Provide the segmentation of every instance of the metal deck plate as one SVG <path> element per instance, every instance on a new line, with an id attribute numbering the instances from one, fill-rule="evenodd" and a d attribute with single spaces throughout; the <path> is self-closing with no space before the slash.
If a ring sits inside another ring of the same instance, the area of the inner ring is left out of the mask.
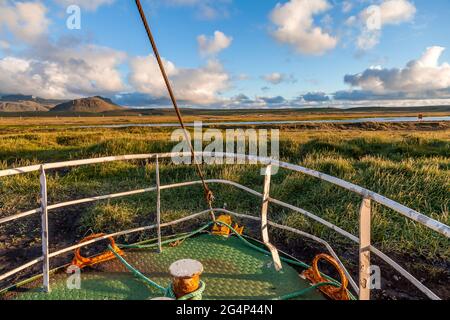
<path id="1" fill-rule="evenodd" d="M 176 247 L 165 247 L 161 254 L 149 249 L 137 250 L 127 250 L 124 257 L 129 263 L 155 282 L 165 287 L 169 286 L 170 280 L 168 269 L 170 264 L 177 260 L 186 258 L 195 259 L 201 262 L 205 269 L 202 279 L 206 284 L 206 289 L 203 295 L 204 300 L 271 299 L 309 287 L 309 283 L 299 277 L 299 273 L 291 266 L 283 262 L 283 272 L 276 272 L 273 265 L 272 258 L 246 246 L 243 242 L 235 237 L 226 238 L 208 234 L 186 239 L 182 244 Z M 81 290 L 68 290 L 66 283 L 68 275 L 61 271 L 52 275 L 50 281 L 52 292 L 48 294 L 43 293 L 38 289 L 25 290 L 21 288 L 9 293 L 12 298 L 22 300 L 141 300 L 150 299 L 162 295 L 157 289 L 148 286 L 128 272 L 118 260 L 113 260 L 91 268 L 83 269 L 81 276 Z M 325 298 L 318 292 L 313 291 L 300 298 L 307 300 L 321 300 Z M 40 286 L 39 281 L 25 287 Z"/>

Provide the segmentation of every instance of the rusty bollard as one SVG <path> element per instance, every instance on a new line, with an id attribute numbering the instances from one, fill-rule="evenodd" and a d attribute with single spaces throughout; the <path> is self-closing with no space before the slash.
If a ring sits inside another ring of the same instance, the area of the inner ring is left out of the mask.
<path id="1" fill-rule="evenodd" d="M 198 290 L 200 286 L 200 277 L 203 272 L 203 265 L 198 261 L 190 259 L 185 259 L 174 262 L 169 268 L 169 271 L 172 278 L 172 285 L 173 291 L 177 299 L 178 299 Z"/>

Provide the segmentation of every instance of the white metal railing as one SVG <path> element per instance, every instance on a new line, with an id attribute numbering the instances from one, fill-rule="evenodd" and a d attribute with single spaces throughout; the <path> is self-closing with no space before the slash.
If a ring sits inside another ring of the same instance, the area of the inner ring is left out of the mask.
<path id="1" fill-rule="evenodd" d="M 158 231 L 158 247 L 161 251 L 161 228 L 193 219 L 209 212 L 209 209 L 168 223 L 161 223 L 160 200 L 160 192 L 164 190 L 200 184 L 202 181 L 194 181 L 178 183 L 169 185 L 160 185 L 159 176 L 159 159 L 170 158 L 176 156 L 190 156 L 190 153 L 163 153 L 161 154 L 147 154 L 107 157 L 45 164 L 4 170 L 0 171 L 0 178 L 26 173 L 40 171 L 41 208 L 39 208 L 0 219 L 0 225 L 12 221 L 35 214 L 40 213 L 42 222 L 42 256 L 0 276 L 1 281 L 38 263 L 43 262 L 43 285 L 45 291 L 50 291 L 49 276 L 49 260 L 55 257 L 87 245 L 112 237 L 154 229 Z M 371 202 L 373 201 L 390 208 L 404 216 L 417 222 L 445 236 L 450 239 L 450 227 L 383 196 L 348 182 L 310 169 L 264 157 L 237 154 L 197 152 L 196 156 L 231 158 L 246 160 L 251 164 L 267 164 L 264 194 L 232 181 L 217 179 L 211 179 L 206 182 L 230 185 L 247 192 L 262 199 L 261 218 L 240 214 L 224 209 L 214 209 L 214 211 L 228 213 L 242 218 L 256 220 L 261 222 L 261 229 L 264 242 L 271 251 L 275 263 L 278 264 L 278 253 L 275 247 L 270 244 L 267 232 L 268 225 L 304 236 L 320 243 L 333 255 L 344 270 L 354 290 L 358 293 L 361 300 L 370 300 L 370 253 L 374 254 L 386 262 L 430 298 L 436 300 L 441 299 L 396 262 L 372 245 L 370 241 L 371 225 Z M 80 244 L 50 253 L 48 242 L 48 212 L 56 209 L 74 205 L 139 194 L 157 191 L 157 224 L 118 232 Z M 131 160 L 149 160 L 154 158 L 156 162 L 156 187 L 81 199 L 49 205 L 47 201 L 47 187 L 46 170 L 72 167 L 118 161 Z M 305 174 L 336 185 L 360 195 L 362 199 L 360 214 L 359 238 L 339 227 L 305 210 L 276 199 L 270 198 L 270 170 L 271 166 L 276 166 Z M 290 227 L 273 223 L 267 219 L 268 203 L 275 204 L 301 214 L 331 229 L 359 245 L 359 285 L 357 285 L 330 245 L 324 240 L 315 236 Z"/>

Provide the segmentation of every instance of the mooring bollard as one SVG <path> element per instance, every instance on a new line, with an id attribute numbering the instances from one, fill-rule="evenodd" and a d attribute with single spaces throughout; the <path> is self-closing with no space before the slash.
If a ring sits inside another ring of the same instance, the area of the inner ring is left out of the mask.
<path id="1" fill-rule="evenodd" d="M 198 290 L 200 286 L 200 276 L 203 272 L 203 265 L 198 261 L 190 259 L 185 259 L 174 262 L 169 268 L 169 271 L 172 277 L 173 283 L 172 282 L 173 291 L 176 297 L 180 298 Z"/>

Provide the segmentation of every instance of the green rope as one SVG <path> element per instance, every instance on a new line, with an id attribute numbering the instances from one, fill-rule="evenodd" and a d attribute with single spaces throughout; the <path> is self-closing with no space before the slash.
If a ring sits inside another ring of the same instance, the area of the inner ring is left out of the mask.
<path id="1" fill-rule="evenodd" d="M 131 245 L 143 245 L 151 243 L 152 245 L 156 246 L 157 244 L 158 238 L 156 237 L 154 238 L 145 240 L 134 243 Z M 183 232 L 185 233 L 174 234 L 163 237 L 168 240 L 178 237 L 184 236 L 191 233 L 192 232 Z M 128 244 L 126 244 L 122 246 L 128 246 Z"/>
<path id="2" fill-rule="evenodd" d="M 176 299 L 173 289 L 171 283 L 168 288 L 164 288 L 141 273 L 141 272 L 131 265 L 109 245 L 108 246 L 109 250 L 114 254 L 125 267 L 137 277 L 142 280 L 147 284 L 156 288 L 162 292 L 166 297 Z M 202 295 L 206 288 L 206 284 L 201 280 L 199 288 L 195 291 L 177 299 L 178 300 L 202 300 Z"/>
<path id="3" fill-rule="evenodd" d="M 271 253 L 270 252 L 255 245 L 251 243 L 241 235 L 233 228 L 227 224 L 223 222 L 219 221 L 215 221 L 218 223 L 223 225 L 227 227 L 241 240 L 247 245 L 252 248 L 266 255 L 271 255 Z M 309 269 L 311 266 L 303 262 L 291 259 L 284 257 L 281 256 L 280 259 L 281 260 L 290 264 L 292 264 L 301 267 L 305 269 Z M 326 275 L 322 275 L 324 276 L 330 281 L 340 285 L 341 284 L 334 279 Z"/>
<path id="4" fill-rule="evenodd" d="M 163 245 L 171 243 L 178 241 L 184 240 L 197 234 L 200 233 L 210 227 L 214 222 L 209 222 L 209 223 L 202 227 L 192 232 L 187 234 L 180 237 L 174 238 L 167 240 L 161 242 L 161 245 Z M 131 249 L 148 249 L 156 247 L 159 243 L 156 243 L 152 244 L 133 244 L 129 245 L 123 244 L 118 244 L 119 249 L 120 248 Z"/>
<path id="5" fill-rule="evenodd" d="M 132 266 L 121 256 L 110 246 L 112 245 L 108 245 L 109 250 L 114 254 L 125 267 L 137 277 L 144 281 L 146 283 L 156 288 L 164 293 L 166 292 L 166 289 L 155 282 L 151 280 L 145 276 L 138 270 Z"/>

